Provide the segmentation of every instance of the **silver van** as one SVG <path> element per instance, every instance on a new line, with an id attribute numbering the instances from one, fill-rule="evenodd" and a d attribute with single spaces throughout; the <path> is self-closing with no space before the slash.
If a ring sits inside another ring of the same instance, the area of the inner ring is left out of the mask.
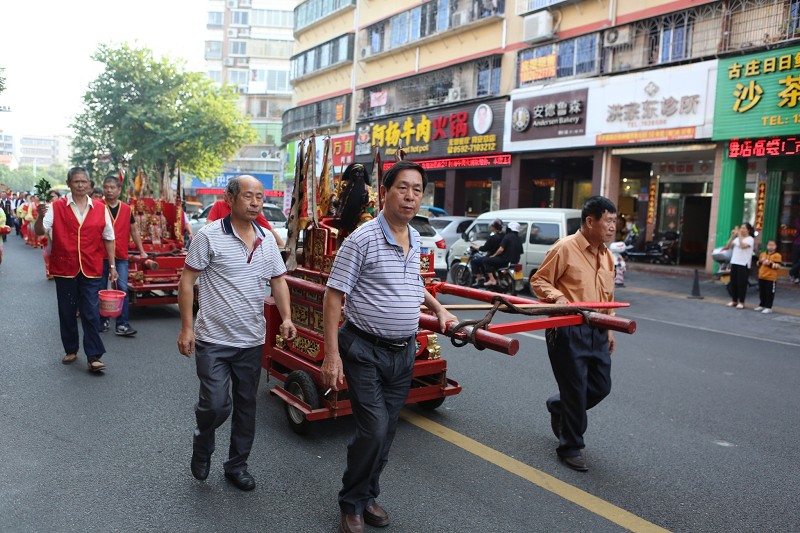
<path id="1" fill-rule="evenodd" d="M 547 252 L 556 240 L 577 232 L 581 225 L 581 209 L 546 208 L 519 208 L 486 212 L 480 215 L 451 247 L 448 256 L 450 268 L 459 263 L 460 259 L 471 243 L 482 245 L 490 233 L 490 224 L 496 219 L 502 220 L 506 226 L 511 220 L 520 223 L 519 235 L 523 246 L 523 253 L 519 263 L 523 263 L 524 283 L 516 289 L 527 288 L 529 278 L 540 266 Z"/>

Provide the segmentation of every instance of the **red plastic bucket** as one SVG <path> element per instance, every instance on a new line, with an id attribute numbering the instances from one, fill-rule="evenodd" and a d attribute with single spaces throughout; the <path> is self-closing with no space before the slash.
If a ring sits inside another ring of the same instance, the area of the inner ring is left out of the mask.
<path id="1" fill-rule="evenodd" d="M 121 314 L 126 293 L 124 291 L 108 289 L 99 291 L 99 312 L 101 316 L 108 317 L 116 317 Z"/>

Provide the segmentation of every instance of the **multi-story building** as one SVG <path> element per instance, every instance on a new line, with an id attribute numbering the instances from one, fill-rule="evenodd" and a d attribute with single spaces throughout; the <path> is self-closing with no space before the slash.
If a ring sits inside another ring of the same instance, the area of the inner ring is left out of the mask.
<path id="1" fill-rule="evenodd" d="M 28 136 L 19 136 L 18 155 L 18 160 L 20 165 L 25 165 L 39 167 L 43 167 L 63 164 L 65 156 L 65 147 L 61 139 L 51 136 Z"/>
<path id="2" fill-rule="evenodd" d="M 224 168 L 225 174 L 210 187 L 194 184 L 209 194 L 218 193 L 224 185 L 225 176 L 243 173 L 253 174 L 263 182 L 269 194 L 282 196 L 282 183 L 279 177 L 282 169 L 281 138 L 282 115 L 291 103 L 291 87 L 289 81 L 289 63 L 293 42 L 293 10 L 297 2 L 293 0 L 209 0 L 205 56 L 208 76 L 217 83 L 235 86 L 241 95 L 239 103 L 241 112 L 249 118 L 251 126 L 258 132 L 258 140 L 242 149 Z"/>
<path id="3" fill-rule="evenodd" d="M 18 164 L 15 155 L 15 147 L 14 136 L 0 131 L 0 164 L 7 166 L 13 170 L 17 167 Z"/>
<path id="4" fill-rule="evenodd" d="M 800 131 L 800 56 L 796 49 L 800 35 L 800 0 L 662 1 L 519 0 L 507 3 L 495 0 L 451 0 L 376 2 L 348 0 L 305 0 L 295 9 L 295 48 L 292 58 L 293 103 L 283 116 L 283 142 L 290 142 L 314 129 L 342 135 L 339 152 L 362 163 L 372 161 L 371 146 L 377 145 L 385 162 L 402 142 L 409 157 L 429 168 L 432 184 L 425 200 L 456 214 L 477 214 L 488 209 L 531 206 L 578 207 L 591 194 L 603 194 L 617 201 L 622 215 L 637 222 L 644 240 L 670 231 L 680 234 L 679 260 L 712 264 L 705 259 L 738 220 L 761 221 L 764 237 L 793 236 L 792 221 L 800 215 L 800 164 L 789 146 Z M 730 138 L 745 134 L 754 142 L 731 146 Z M 747 116 L 754 126 L 740 130 L 735 126 Z M 761 147 L 734 153 L 730 146 Z M 767 142 L 785 147 L 766 151 Z"/>

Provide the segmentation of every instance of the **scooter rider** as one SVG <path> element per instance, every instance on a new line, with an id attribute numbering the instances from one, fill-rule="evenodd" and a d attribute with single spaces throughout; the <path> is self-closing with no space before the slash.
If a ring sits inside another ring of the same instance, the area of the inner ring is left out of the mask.
<path id="1" fill-rule="evenodd" d="M 491 233 L 482 246 L 479 246 L 474 243 L 470 244 L 471 249 L 486 253 L 486 255 L 480 254 L 474 254 L 470 262 L 470 267 L 475 280 L 473 283 L 474 288 L 484 283 L 483 277 L 487 274 L 486 269 L 485 262 L 488 257 L 494 255 L 501 244 L 504 234 L 502 233 L 503 223 L 501 219 L 495 219 L 490 226 Z"/>
<path id="2" fill-rule="evenodd" d="M 499 247 L 495 253 L 485 261 L 487 269 L 487 277 L 490 279 L 485 283 L 485 287 L 496 286 L 497 282 L 494 275 L 495 270 L 511 263 L 518 263 L 522 253 L 522 244 L 519 238 L 519 234 L 520 226 L 518 222 L 514 221 L 508 223 L 507 230 Z"/>

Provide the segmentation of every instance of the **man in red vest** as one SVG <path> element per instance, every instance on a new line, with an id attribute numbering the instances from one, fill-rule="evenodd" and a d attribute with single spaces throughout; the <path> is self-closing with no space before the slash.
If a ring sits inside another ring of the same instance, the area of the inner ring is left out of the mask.
<path id="1" fill-rule="evenodd" d="M 107 367 L 100 359 L 106 351 L 99 334 L 100 326 L 98 292 L 102 287 L 103 259 L 105 253 L 109 257 L 114 257 L 114 229 L 104 202 L 89 198 L 92 188 L 88 171 L 81 167 L 74 167 L 67 173 L 67 184 L 70 190 L 65 198 L 54 201 L 50 209 L 44 201 L 37 208 L 38 214 L 35 224 L 35 233 L 40 236 L 49 233 L 52 245 L 50 273 L 55 277 L 61 338 L 65 353 L 61 363 L 70 364 L 76 360 L 79 343 L 77 315 L 79 309 L 84 336 L 83 344 L 90 372 L 102 372 Z M 116 264 L 112 261 L 109 266 L 111 281 L 117 281 Z"/>
<path id="2" fill-rule="evenodd" d="M 146 252 L 143 246 L 133 213 L 129 205 L 119 200 L 121 189 L 119 178 L 114 175 L 109 175 L 104 179 L 103 186 L 104 199 L 113 224 L 115 236 L 115 257 L 116 271 L 118 275 L 117 289 L 126 293 L 128 289 L 129 242 L 131 238 L 142 256 L 146 258 Z M 131 327 L 128 321 L 128 296 L 124 300 L 121 314 L 116 319 L 115 334 L 121 336 L 133 336 L 138 332 Z M 106 255 L 103 265 L 103 287 L 107 286 L 109 273 L 109 262 Z M 109 318 L 102 318 L 102 331 L 107 331 L 109 327 Z"/>

